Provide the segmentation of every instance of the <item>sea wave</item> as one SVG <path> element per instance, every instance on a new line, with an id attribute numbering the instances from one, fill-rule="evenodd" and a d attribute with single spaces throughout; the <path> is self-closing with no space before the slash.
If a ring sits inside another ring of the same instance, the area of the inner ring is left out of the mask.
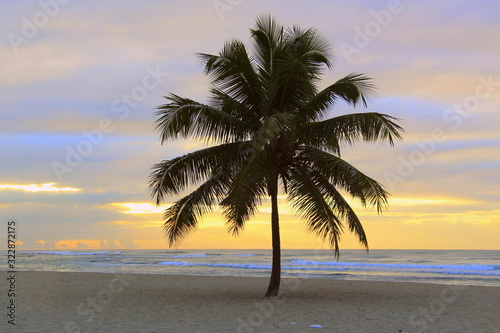
<path id="1" fill-rule="evenodd" d="M 202 266 L 223 267 L 239 268 L 248 269 L 270 269 L 271 267 L 270 265 L 266 265 L 244 264 L 237 264 L 215 263 L 193 263 L 174 261 L 165 261 L 158 264 L 163 265 L 184 266 Z"/>
<path id="2" fill-rule="evenodd" d="M 258 254 L 246 253 L 237 253 L 239 254 L 234 254 L 235 257 L 252 257 L 257 255 Z M 231 256 L 230 254 L 229 256 Z"/>
<path id="3" fill-rule="evenodd" d="M 493 276 L 500 276 L 500 272 L 490 270 L 468 270 L 463 268 L 472 265 L 413 265 L 391 264 L 378 264 L 356 263 L 334 263 L 336 264 L 322 262 L 322 265 L 312 265 L 311 261 L 303 260 L 290 260 L 296 265 L 283 265 L 281 270 L 286 271 L 330 272 L 365 271 L 367 267 L 371 267 L 380 273 L 381 271 L 375 269 L 380 268 L 387 268 L 393 272 L 397 271 L 401 272 L 410 271 L 414 273 L 434 274 L 445 275 L 470 275 Z M 194 262 L 172 261 L 162 261 L 159 265 L 184 266 L 224 267 L 230 268 L 249 269 L 271 269 L 271 265 L 261 264 L 247 264 L 225 263 L 212 263 Z M 488 266 L 486 265 L 475 265 L 478 266 Z"/>
<path id="4" fill-rule="evenodd" d="M 444 270 L 452 270 L 475 271 L 490 271 L 499 270 L 499 266 L 495 265 L 475 264 L 474 263 L 462 265 L 447 265 L 409 264 L 397 264 L 375 263 L 346 262 L 327 262 L 298 259 L 290 259 L 288 262 L 299 265 L 322 267 L 320 266 L 357 267 L 391 268 L 402 269 L 421 269 Z"/>
<path id="5" fill-rule="evenodd" d="M 165 261 L 158 264 L 162 265 L 183 266 L 200 266 L 223 267 L 240 268 L 247 269 L 270 269 L 273 267 L 270 265 L 242 264 L 226 263 L 197 263 L 174 261 Z M 347 268 L 324 268 L 302 267 L 297 267 L 285 266 L 281 268 L 284 270 L 338 270 L 340 271 L 347 270 Z"/>
<path id="6" fill-rule="evenodd" d="M 201 253 L 199 254 L 188 254 L 174 255 L 170 255 L 166 257 L 173 258 L 199 258 L 206 257 L 207 255 L 207 253 Z"/>

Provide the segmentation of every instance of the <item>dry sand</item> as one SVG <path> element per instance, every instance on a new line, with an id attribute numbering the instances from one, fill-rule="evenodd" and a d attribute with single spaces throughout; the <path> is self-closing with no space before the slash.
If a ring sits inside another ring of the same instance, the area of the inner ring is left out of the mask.
<path id="1" fill-rule="evenodd" d="M 21 332 L 25 333 L 42 332 L 58 333 L 71 332 L 118 332 L 122 333 L 199 332 L 425 332 L 500 332 L 500 287 L 465 287 L 427 284 L 306 279 L 282 279 L 281 296 L 270 300 L 263 297 L 269 280 L 265 278 L 205 277 L 191 276 L 103 274 L 99 273 L 21 272 L 16 273 L 15 321 L 16 327 L 7 323 L 9 274 L 3 270 L 0 297 L 2 306 L 0 332 Z"/>

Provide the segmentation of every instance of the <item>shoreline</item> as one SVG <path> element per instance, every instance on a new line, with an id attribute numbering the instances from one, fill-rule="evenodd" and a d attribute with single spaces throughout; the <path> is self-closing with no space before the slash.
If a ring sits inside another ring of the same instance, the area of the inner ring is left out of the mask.
<path id="1" fill-rule="evenodd" d="M 165 332 L 491 332 L 500 331 L 498 312 L 500 305 L 500 287 L 470 286 L 405 282 L 361 281 L 350 280 L 283 278 L 280 294 L 277 298 L 263 298 L 269 278 L 178 275 L 63 272 L 18 271 L 15 275 L 15 327 L 7 323 L 8 318 L 4 315 L 0 324 L 0 332 L 46 332 L 127 332 L 142 333 Z M 3 308 L 7 310 L 8 283 L 0 287 Z M 5 282 L 10 274 L 4 270 L 0 278 Z"/>
<path id="2" fill-rule="evenodd" d="M 53 273 L 76 274 L 97 274 L 143 276 L 166 276 L 187 277 L 214 278 L 212 277 L 226 278 L 261 279 L 269 281 L 270 275 L 270 271 L 268 276 L 246 276 L 224 275 L 213 275 L 191 274 L 162 274 L 154 272 L 150 273 L 115 272 L 83 271 L 54 271 L 46 270 L 48 271 L 24 270 L 16 270 L 17 273 Z M 357 282 L 390 283 L 394 283 L 398 284 L 401 283 L 429 285 L 444 286 L 471 287 L 500 288 L 500 286 L 490 285 L 464 284 L 443 283 L 433 282 L 421 282 L 426 280 L 424 279 L 421 281 L 403 280 L 380 280 L 341 278 L 329 278 L 309 276 L 305 277 L 295 276 L 286 276 L 282 273 L 281 280 L 309 280 L 332 281 Z M 0 271 L 5 273 L 10 272 L 3 268 Z"/>

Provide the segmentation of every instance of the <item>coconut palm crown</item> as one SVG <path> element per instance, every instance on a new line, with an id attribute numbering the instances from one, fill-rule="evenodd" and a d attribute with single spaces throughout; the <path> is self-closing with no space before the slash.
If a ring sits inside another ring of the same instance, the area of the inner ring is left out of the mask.
<path id="1" fill-rule="evenodd" d="M 283 193 L 305 222 L 309 230 L 327 242 L 338 256 L 340 238 L 345 227 L 355 234 L 362 245 L 368 250 L 367 238 L 359 219 L 344 197 L 345 194 L 357 199 L 365 206 L 375 207 L 379 212 L 386 208 L 389 195 L 380 183 L 367 176 L 340 157 L 340 149 L 360 141 L 370 142 L 383 141 L 393 144 L 403 130 L 397 123 L 398 119 L 377 112 L 355 113 L 328 118 L 328 114 L 337 101 L 344 101 L 355 107 L 359 104 L 366 106 L 374 87 L 371 79 L 362 74 L 350 74 L 321 90 L 317 86 L 325 69 L 332 69 L 328 40 L 314 29 L 286 28 L 280 25 L 270 16 L 257 17 L 255 28 L 250 30 L 253 46 L 251 53 L 240 40 L 227 41 L 218 55 L 199 54 L 206 74 L 210 76 L 212 86 L 207 104 L 172 94 L 166 96 L 168 103 L 158 107 L 156 125 L 162 143 L 179 138 L 203 139 L 212 145 L 176 158 L 162 161 L 152 167 L 149 184 L 152 195 L 158 205 L 169 197 L 186 195 L 168 207 L 164 214 L 164 230 L 170 246 L 174 246 L 196 228 L 203 214 L 217 207 L 221 207 L 228 231 L 237 235 L 256 212 L 264 199 L 270 198 L 273 263 L 270 282 L 266 296 L 276 296 L 279 290 L 281 269 L 278 194 Z"/>

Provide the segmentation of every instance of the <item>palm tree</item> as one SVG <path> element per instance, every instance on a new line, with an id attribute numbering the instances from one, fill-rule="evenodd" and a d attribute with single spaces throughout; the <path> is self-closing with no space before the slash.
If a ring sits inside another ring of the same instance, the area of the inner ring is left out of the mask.
<path id="1" fill-rule="evenodd" d="M 218 205 L 222 208 L 229 232 L 236 236 L 255 213 L 264 198 L 269 197 L 272 209 L 271 220 L 273 258 L 271 277 L 266 296 L 275 296 L 279 291 L 281 268 L 278 193 L 283 193 L 305 221 L 309 230 L 329 243 L 338 258 L 340 238 L 345 224 L 367 250 L 368 244 L 361 222 L 340 191 L 381 212 L 387 205 L 388 194 L 381 184 L 361 172 L 340 157 L 341 147 L 359 142 L 387 141 L 392 145 L 395 139 L 400 139 L 401 128 L 391 116 L 374 112 L 349 114 L 328 118 L 328 113 L 337 101 L 342 100 L 353 106 L 360 104 L 367 106 L 367 99 L 373 91 L 371 79 L 361 74 L 351 74 L 319 91 L 318 83 L 324 69 L 333 67 L 328 57 L 330 48 L 326 39 L 314 29 L 284 28 L 270 16 L 257 17 L 256 29 L 251 29 L 253 52 L 249 52 L 240 40 L 228 40 L 218 55 L 200 54 L 206 74 L 211 77 L 212 86 L 207 104 L 171 94 L 165 97 L 170 103 L 158 107 L 156 125 L 162 142 L 178 138 L 204 139 L 210 146 L 154 165 L 151 172 L 149 186 L 157 205 L 169 197 L 193 190 L 167 208 L 164 215 L 164 231 L 171 247 L 195 229 L 202 215 Z"/>

